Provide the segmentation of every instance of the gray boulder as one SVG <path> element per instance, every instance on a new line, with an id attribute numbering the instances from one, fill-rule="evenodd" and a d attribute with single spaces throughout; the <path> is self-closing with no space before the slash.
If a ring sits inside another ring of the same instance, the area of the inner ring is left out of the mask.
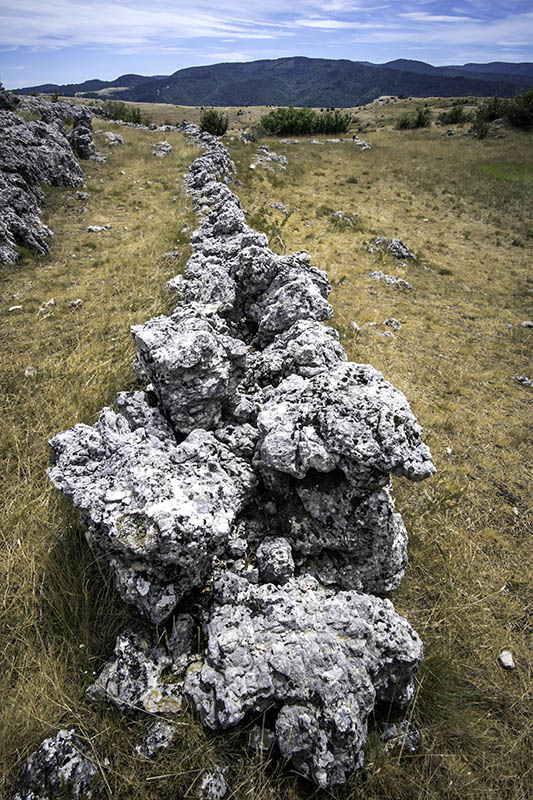
<path id="1" fill-rule="evenodd" d="M 52 466 L 48 472 L 50 479 L 82 512 L 87 525 L 87 538 L 114 570 L 117 589 L 125 602 L 132 603 L 156 624 L 169 616 L 183 596 L 194 588 L 202 586 L 210 573 L 213 556 L 223 554 L 235 518 L 252 494 L 256 484 L 256 478 L 248 463 L 236 456 L 210 433 L 200 429 L 193 432 L 178 446 L 172 438 L 165 441 L 152 434 L 143 426 L 132 431 L 125 417 L 105 408 L 94 427 L 80 425 L 56 436 L 50 441 Z"/>
<path id="2" fill-rule="evenodd" d="M 275 729 L 278 747 L 284 757 L 291 758 L 296 769 L 325 788 L 344 782 L 351 771 L 362 764 L 368 718 L 377 702 L 405 704 L 413 695 L 413 680 L 422 656 L 422 646 L 419 638 L 406 621 L 396 614 L 390 601 L 351 592 L 328 595 L 312 577 L 290 581 L 281 588 L 270 584 L 254 586 L 242 578 L 226 572 L 217 582 L 208 627 L 208 648 L 203 666 L 189 669 L 184 684 L 185 695 L 209 728 L 216 729 L 227 728 L 243 720 L 248 712 L 259 713 L 268 707 L 277 712 Z"/>

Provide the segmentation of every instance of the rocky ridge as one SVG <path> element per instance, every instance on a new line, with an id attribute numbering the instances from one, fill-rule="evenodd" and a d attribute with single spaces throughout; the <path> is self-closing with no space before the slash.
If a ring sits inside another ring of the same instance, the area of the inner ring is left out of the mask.
<path id="1" fill-rule="evenodd" d="M 9 92 L 3 91 L 0 84 L 0 264 L 14 264 L 19 257 L 18 247 L 23 244 L 41 256 L 49 252 L 48 239 L 54 234 L 40 219 L 40 207 L 44 199 L 41 184 L 57 186 L 80 186 L 85 184 L 85 176 L 76 158 L 97 158 L 91 134 L 92 114 L 87 107 L 65 101 L 51 102 L 38 98 L 25 98 L 21 101 Z M 69 134 L 63 123 L 67 118 L 74 124 Z M 39 119 L 29 121 L 23 116 L 25 112 Z"/>
<path id="2" fill-rule="evenodd" d="M 186 704 L 212 729 L 225 729 L 267 709 L 272 740 L 298 770 L 323 788 L 341 783 L 362 763 L 368 720 L 377 702 L 406 704 L 413 694 L 413 680 L 422 657 L 422 643 L 407 621 L 395 613 L 392 603 L 368 592 L 386 593 L 399 584 L 406 565 L 407 533 L 389 492 L 391 473 L 419 482 L 434 473 L 431 456 L 405 397 L 369 365 L 349 363 L 334 329 L 322 324 L 334 314 L 327 300 L 330 289 L 326 273 L 312 266 L 307 251 L 279 257 L 270 250 L 266 237 L 247 227 L 240 202 L 227 185 L 236 170 L 220 140 L 185 122 L 182 132 L 205 149 L 191 166 L 185 180 L 201 223 L 192 236 L 193 253 L 184 272 L 168 284 L 181 298 L 170 316 L 157 317 L 131 329 L 137 348 L 135 370 L 148 388 L 117 395 L 118 413 L 105 408 L 95 426 L 79 425 L 52 438 L 50 479 L 83 513 L 89 540 L 101 560 L 112 568 L 118 593 L 152 624 L 166 624 L 167 641 L 155 638 L 150 626 L 140 633 L 127 632 L 118 638 L 114 656 L 89 690 L 91 698 L 104 698 L 125 710 L 176 713 Z M 193 629 L 200 629 L 207 646 L 193 653 Z M 164 668 L 176 676 L 171 684 L 161 683 Z"/>

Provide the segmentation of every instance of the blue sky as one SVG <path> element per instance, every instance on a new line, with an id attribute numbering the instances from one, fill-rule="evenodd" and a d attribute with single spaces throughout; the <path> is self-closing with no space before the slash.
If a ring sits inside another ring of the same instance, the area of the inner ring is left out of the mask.
<path id="1" fill-rule="evenodd" d="M 254 5 L 240 0 L 152 0 L 111 0 L 0 0 L 0 80 L 9 88 L 41 84 L 75 82 L 96 77 L 107 80 L 132 72 L 148 75 L 169 74 L 181 68 L 224 61 L 241 61 L 297 55 L 370 61 L 379 63 L 398 58 L 420 59 L 436 65 L 494 61 L 533 61 L 533 8 L 531 0 L 424 0 L 292 0 L 262 0 Z"/>

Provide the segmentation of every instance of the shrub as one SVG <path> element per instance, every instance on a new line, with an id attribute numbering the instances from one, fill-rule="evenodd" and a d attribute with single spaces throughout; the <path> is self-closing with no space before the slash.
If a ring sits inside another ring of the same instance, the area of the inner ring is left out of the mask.
<path id="1" fill-rule="evenodd" d="M 464 105 L 455 103 L 450 110 L 446 112 L 442 112 L 439 116 L 437 121 L 439 125 L 460 124 L 466 122 L 471 121 L 470 115 L 464 113 Z"/>
<path id="2" fill-rule="evenodd" d="M 211 109 L 203 112 L 200 119 L 200 130 L 216 136 L 222 136 L 226 133 L 228 126 L 228 117 L 219 112 L 214 109 Z"/>
<path id="3" fill-rule="evenodd" d="M 395 129 L 400 130 L 424 128 L 429 127 L 431 124 L 432 111 L 427 107 L 418 107 L 415 115 L 405 114 L 400 117 L 395 125 Z"/>
<path id="4" fill-rule="evenodd" d="M 478 108 L 476 112 L 476 120 L 486 122 L 490 122 L 494 120 L 505 116 L 506 112 L 507 101 L 499 97 L 496 96 L 483 102 Z"/>
<path id="5" fill-rule="evenodd" d="M 113 119 L 140 124 L 147 125 L 151 123 L 151 118 L 141 112 L 140 107 L 129 105 L 121 101 L 107 100 L 102 105 L 104 116 L 108 119 Z"/>
<path id="6" fill-rule="evenodd" d="M 351 123 L 351 115 L 333 109 L 318 113 L 308 108 L 295 108 L 291 106 L 287 108 L 278 108 L 261 118 L 260 124 L 267 134 L 278 136 L 315 134 L 334 134 L 347 132 Z"/>
<path id="7" fill-rule="evenodd" d="M 517 95 L 507 101 L 505 115 L 510 124 L 514 127 L 525 130 L 533 129 L 533 88 L 528 91 Z"/>

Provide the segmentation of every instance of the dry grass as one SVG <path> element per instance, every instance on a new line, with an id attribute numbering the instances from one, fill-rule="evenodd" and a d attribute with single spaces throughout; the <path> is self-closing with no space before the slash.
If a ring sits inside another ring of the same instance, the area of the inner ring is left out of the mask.
<path id="1" fill-rule="evenodd" d="M 98 760 L 110 757 L 108 797 L 149 800 L 197 796 L 201 770 L 221 759 L 230 766 L 230 799 L 366 798 L 372 800 L 461 798 L 525 800 L 532 795 L 531 643 L 532 626 L 531 390 L 516 384 L 513 374 L 532 375 L 531 348 L 533 332 L 519 324 L 532 317 L 531 240 L 532 183 L 505 177 L 525 174 L 532 135 L 508 132 L 503 140 L 439 139 L 439 129 L 402 133 L 391 130 L 395 117 L 418 104 L 400 101 L 361 110 L 373 149 L 362 153 L 350 144 L 267 144 L 290 159 L 287 173 L 247 168 L 256 148 L 228 141 L 240 169 L 237 191 L 252 220 L 282 239 L 288 250 L 306 247 L 333 282 L 334 321 L 350 359 L 371 363 L 406 394 L 420 420 L 440 472 L 419 486 L 395 481 L 396 500 L 410 534 L 411 567 L 393 602 L 421 633 L 426 650 L 416 701 L 408 713 L 423 732 L 422 748 L 414 758 L 385 756 L 376 733 L 369 736 L 366 767 L 344 787 L 329 793 L 316 791 L 284 765 L 245 751 L 236 735 L 212 737 L 187 715 L 179 717 L 179 744 L 153 762 L 143 763 L 132 755 L 147 722 L 88 704 L 83 692 L 128 617 L 86 546 L 76 516 L 45 481 L 48 437 L 78 421 L 92 423 L 102 405 L 112 403 L 114 393 L 133 384 L 128 326 L 171 308 L 163 284 L 177 269 L 161 261 L 161 253 L 178 245 L 186 262 L 188 233 L 179 233 L 192 220 L 179 180 L 194 152 L 181 146 L 178 134 L 164 134 L 177 149 L 171 159 L 153 159 L 148 145 L 162 134 L 124 130 L 129 146 L 112 151 L 108 166 L 90 166 L 88 213 L 80 216 L 74 190 L 48 192 L 47 219 L 57 235 L 49 258 L 28 258 L 2 275 L 1 319 L 4 392 L 1 444 L 7 467 L 1 495 L 6 511 L 3 532 L 3 769 L 0 796 L 7 796 L 24 757 L 61 726 L 79 723 Z M 368 254 L 364 241 L 378 235 L 399 236 L 420 257 L 402 269 L 392 257 Z M 408 293 L 369 279 L 367 272 L 376 268 L 406 278 L 414 288 Z M 335 225 L 323 207 L 359 213 L 354 228 Z M 503 672 L 496 660 L 501 647 L 512 649 L 518 668 Z M 392 315 L 403 323 L 395 337 L 384 337 L 383 321 Z M 86 234 L 86 224 L 112 224 L 107 234 Z M 281 200 L 292 212 L 287 222 L 269 203 Z M 37 314 L 39 305 L 53 295 L 57 303 L 46 316 Z M 70 310 L 69 299 L 84 298 L 82 309 Z M 35 378 L 23 377 L 28 364 L 38 369 Z M 23 305 L 23 312 L 6 313 L 15 302 Z M 354 320 L 363 328 L 357 335 L 349 325 Z"/>

